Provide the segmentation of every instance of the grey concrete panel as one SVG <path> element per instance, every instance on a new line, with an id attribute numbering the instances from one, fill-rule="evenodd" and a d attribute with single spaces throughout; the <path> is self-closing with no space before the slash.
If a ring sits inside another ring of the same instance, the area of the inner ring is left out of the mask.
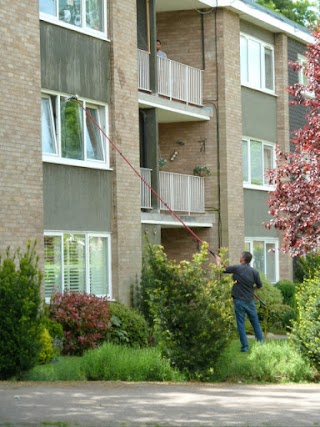
<path id="1" fill-rule="evenodd" d="M 109 59 L 110 55 L 110 42 L 87 36 L 83 34 L 43 22 L 40 23 L 41 41 L 41 80 L 42 88 L 72 94 L 77 94 L 82 97 L 104 102 L 109 103 L 110 97 L 109 81 L 110 77 Z"/>
<path id="2" fill-rule="evenodd" d="M 271 95 L 244 87 L 242 87 L 242 107 L 243 129 L 243 135 L 271 142 L 277 142 L 277 98 Z"/>
<path id="3" fill-rule="evenodd" d="M 269 221 L 271 217 L 268 213 L 268 207 L 266 202 L 269 197 L 269 192 L 263 191 L 244 189 L 244 203 L 245 225 L 245 236 L 252 237 L 269 237 L 271 238 L 278 237 L 278 231 L 274 229 L 269 230 L 264 227 L 263 222 Z"/>
<path id="4" fill-rule="evenodd" d="M 274 34 L 260 27 L 258 27 L 246 21 L 241 21 L 240 24 L 240 31 L 267 43 L 273 45 L 274 45 Z"/>
<path id="5" fill-rule="evenodd" d="M 43 167 L 44 173 L 44 226 L 45 230 L 60 230 L 110 232 L 111 228 L 112 196 L 112 172 L 85 168 L 44 163 Z"/>

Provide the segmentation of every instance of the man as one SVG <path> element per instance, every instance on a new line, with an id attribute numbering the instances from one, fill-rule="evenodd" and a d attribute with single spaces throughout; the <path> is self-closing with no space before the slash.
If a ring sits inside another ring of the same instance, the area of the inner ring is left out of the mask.
<path id="1" fill-rule="evenodd" d="M 252 254 L 246 251 L 241 254 L 240 261 L 240 265 L 229 266 L 225 267 L 221 262 L 221 258 L 216 255 L 215 257 L 218 265 L 224 267 L 226 273 L 233 274 L 233 279 L 235 282 L 232 289 L 232 295 L 234 302 L 234 309 L 237 327 L 241 343 L 241 352 L 248 352 L 249 347 L 245 327 L 245 318 L 247 314 L 254 331 L 256 339 L 261 342 L 265 341 L 263 335 L 260 325 L 254 300 L 254 285 L 258 288 L 262 288 L 262 283 L 258 272 L 249 265 L 252 259 Z"/>
<path id="2" fill-rule="evenodd" d="M 161 50 L 161 41 L 158 39 L 156 42 L 157 55 L 158 57 L 167 58 L 167 57 L 166 53 Z"/>

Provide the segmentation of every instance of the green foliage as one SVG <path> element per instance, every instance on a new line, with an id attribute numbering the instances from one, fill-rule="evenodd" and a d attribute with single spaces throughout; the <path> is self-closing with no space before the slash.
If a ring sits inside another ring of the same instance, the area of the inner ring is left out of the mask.
<path id="1" fill-rule="evenodd" d="M 39 360 L 40 364 L 44 364 L 48 363 L 53 359 L 55 355 L 54 353 L 53 340 L 48 331 L 45 327 L 42 331 L 40 337 L 40 339 L 41 349 L 39 355 Z"/>
<path id="2" fill-rule="evenodd" d="M 295 308 L 295 287 L 296 287 L 295 283 L 289 280 L 279 280 L 275 285 L 276 288 L 280 290 L 283 298 L 283 303 L 292 307 L 293 308 Z"/>
<path id="3" fill-rule="evenodd" d="M 292 326 L 292 322 L 296 319 L 296 310 L 290 306 L 285 304 L 272 304 L 268 310 L 268 320 L 267 318 L 268 330 L 270 332 L 280 332 L 289 330 Z"/>
<path id="4" fill-rule="evenodd" d="M 320 301 L 320 280 L 315 278 L 313 279 L 306 280 L 298 286 L 296 293 L 296 298 L 298 315 L 297 319 L 294 323 L 290 336 L 291 340 L 302 353 L 305 357 L 309 359 L 312 364 L 320 371 Z"/>
<path id="5" fill-rule="evenodd" d="M 104 343 L 101 347 L 87 351 L 83 357 L 61 357 L 56 362 L 45 365 L 39 365 L 34 368 L 24 375 L 23 379 L 27 381 L 73 381 L 96 380 L 104 381 L 108 380 L 113 381 L 117 380 L 128 381 L 184 381 L 184 376 L 171 367 L 168 361 L 162 358 L 159 349 L 154 347 L 141 349 L 127 347 L 122 345 L 117 345 L 110 343 Z"/>
<path id="6" fill-rule="evenodd" d="M 108 381 L 112 380 L 129 381 L 179 381 L 183 380 L 183 376 L 171 367 L 168 361 L 162 357 L 159 349 L 152 347 L 140 349 L 125 347 L 127 346 L 120 346 L 110 343 L 105 343 L 100 348 L 86 352 L 83 358 L 82 364 L 87 380 L 101 380 Z"/>
<path id="7" fill-rule="evenodd" d="M 286 341 L 280 341 L 276 342 L 271 340 L 263 345 L 257 343 L 254 345 L 248 358 L 251 363 L 250 368 L 250 377 L 255 380 L 272 383 L 299 382 L 308 381 L 313 378 L 314 373 L 308 362 Z"/>
<path id="8" fill-rule="evenodd" d="M 141 285 L 143 289 L 144 305 L 148 318 L 153 320 L 155 336 L 163 355 L 169 359 L 173 367 L 177 368 L 191 378 L 205 380 L 212 376 L 215 360 L 229 341 L 233 317 L 231 295 L 232 278 L 228 275 L 221 274 L 221 270 L 216 266 L 208 263 L 208 246 L 204 243 L 200 253 L 194 255 L 191 262 L 184 261 L 179 264 L 168 260 L 161 246 L 149 246 L 147 254 L 148 264 L 145 266 Z"/>
<path id="9" fill-rule="evenodd" d="M 76 292 L 66 292 L 63 294 L 57 293 L 52 297 L 49 308 L 49 314 L 51 319 L 61 324 L 64 332 L 63 354 L 74 355 L 80 355 L 87 349 L 96 347 L 100 343 L 104 341 L 111 327 L 109 307 L 109 304 L 106 298 L 100 298 L 93 295 L 83 294 Z"/>
<path id="10" fill-rule="evenodd" d="M 144 317 L 136 310 L 128 307 L 118 302 L 111 302 L 109 308 L 111 314 L 112 330 L 109 341 L 119 344 L 123 343 L 133 347 L 144 347 L 148 345 L 148 339 L 150 335 L 150 329 L 148 324 Z"/>
<path id="11" fill-rule="evenodd" d="M 218 361 L 216 368 L 215 381 L 226 381 L 234 383 L 242 382 L 245 383 L 258 383 L 256 382 L 275 383 L 300 382 L 313 380 L 315 372 L 294 347 L 286 340 L 281 340 L 267 341 L 262 345 L 251 340 L 249 353 L 239 353 L 239 340 L 234 340 L 223 352 Z"/>
<path id="12" fill-rule="evenodd" d="M 320 276 L 320 252 L 312 252 L 303 257 L 298 258 L 294 265 L 294 277 L 297 282 L 301 283 L 305 280 Z"/>
<path id="13" fill-rule="evenodd" d="M 19 248 L 12 256 L 8 247 L 6 257 L 0 260 L 0 372 L 0 379 L 5 379 L 15 376 L 19 378 L 23 372 L 31 368 L 37 363 L 40 350 L 41 320 L 40 315 L 40 305 L 41 301 L 40 290 L 42 275 L 38 267 L 38 260 L 35 250 L 36 243 L 32 244 L 29 242 L 25 253 L 21 253 Z"/>
<path id="14" fill-rule="evenodd" d="M 320 4 L 318 0 L 313 1 L 309 0 L 295 0 L 297 1 L 289 0 L 256 0 L 257 3 L 285 16 L 295 22 L 301 25 L 306 26 L 315 25 L 320 16 L 319 12 L 315 12 L 319 9 Z"/>

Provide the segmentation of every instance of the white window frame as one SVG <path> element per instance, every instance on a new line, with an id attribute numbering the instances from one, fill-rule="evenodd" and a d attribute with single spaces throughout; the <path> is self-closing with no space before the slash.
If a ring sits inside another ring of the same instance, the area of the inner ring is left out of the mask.
<path id="1" fill-rule="evenodd" d="M 103 0 L 103 13 L 104 27 L 103 31 L 94 30 L 94 29 L 86 27 L 86 0 L 80 0 L 82 6 L 81 9 L 81 19 L 82 25 L 80 26 L 70 24 L 64 21 L 59 19 L 59 0 L 56 0 L 56 14 L 54 15 L 49 14 L 40 11 L 40 4 L 39 7 L 39 14 L 40 20 L 48 22 L 65 28 L 97 38 L 104 40 L 108 40 L 107 11 L 108 0 Z"/>
<path id="2" fill-rule="evenodd" d="M 265 182 L 265 177 L 264 173 L 265 169 L 264 164 L 264 155 L 262 161 L 263 181 L 263 185 L 255 184 L 251 184 L 251 148 L 250 150 L 251 141 L 258 142 L 262 144 L 262 152 L 264 152 L 264 146 L 272 148 L 273 157 L 273 161 L 272 168 L 276 167 L 275 166 L 276 155 L 275 148 L 275 144 L 267 141 L 256 138 L 249 137 L 244 135 L 241 142 L 243 151 L 243 142 L 246 141 L 248 145 L 248 156 L 247 160 L 248 168 L 248 181 L 243 180 L 243 188 L 259 190 L 264 191 L 271 191 L 275 189 L 274 185 L 270 185 Z"/>
<path id="3" fill-rule="evenodd" d="M 259 237 L 246 237 L 245 240 L 245 244 L 249 244 L 249 251 L 253 256 L 253 243 L 256 241 L 265 243 L 264 244 L 264 272 L 262 272 L 267 279 L 269 280 L 266 274 L 266 251 L 267 253 L 266 245 L 269 244 L 274 244 L 275 246 L 275 280 L 270 283 L 275 283 L 279 281 L 279 239 L 275 238 Z M 253 266 L 254 258 L 253 258 L 251 262 L 252 267 Z"/>
<path id="4" fill-rule="evenodd" d="M 307 57 L 303 55 L 299 54 L 298 53 L 298 58 L 297 62 L 302 66 L 302 68 L 298 70 L 298 83 L 301 85 L 306 85 L 308 84 L 308 80 L 306 75 L 304 74 L 304 70 L 306 65 L 308 61 Z M 315 98 L 315 93 L 311 91 L 302 91 L 303 95 L 308 98 Z"/>
<path id="5" fill-rule="evenodd" d="M 242 38 L 246 40 L 247 45 L 245 58 L 243 57 L 240 46 L 240 54 L 241 70 L 242 68 L 242 61 L 247 60 L 245 67 L 247 71 L 247 76 L 243 76 L 241 71 L 241 85 L 254 89 L 269 93 L 270 94 L 275 94 L 275 67 L 274 50 L 274 46 L 254 37 L 244 33 L 240 33 L 240 39 Z M 260 44 L 260 60 L 259 64 L 260 72 L 260 85 L 256 85 L 250 78 L 250 53 L 248 47 L 249 40 L 250 41 Z M 265 49 L 269 49 L 272 54 L 272 89 L 266 88 L 266 74 L 265 53 Z"/>
<path id="6" fill-rule="evenodd" d="M 90 294 L 90 277 L 89 242 L 90 237 L 101 237 L 106 238 L 107 244 L 108 257 L 107 261 L 108 277 L 108 287 L 109 293 L 105 294 L 98 294 L 95 296 L 102 297 L 107 297 L 108 300 L 112 300 L 112 273 L 111 268 L 112 264 L 111 259 L 111 234 L 109 233 L 85 232 L 83 231 L 45 231 L 44 236 L 60 237 L 61 269 L 61 293 L 64 293 L 64 260 L 63 256 L 64 250 L 64 236 L 70 234 L 79 234 L 85 236 L 85 263 L 86 275 L 85 292 Z M 50 297 L 45 297 L 47 303 L 51 302 L 50 301 Z"/>
<path id="7" fill-rule="evenodd" d="M 82 109 L 83 133 L 84 159 L 81 160 L 62 157 L 61 150 L 61 129 L 60 102 L 61 98 L 67 98 L 71 95 L 45 90 L 42 93 L 42 98 L 50 98 L 51 102 L 54 96 L 55 102 L 55 107 L 56 117 L 51 118 L 55 126 L 57 153 L 42 153 L 42 160 L 45 162 L 62 164 L 66 165 L 108 170 L 110 169 L 110 149 L 109 142 L 105 136 L 100 132 L 102 144 L 102 148 L 104 156 L 104 160 L 91 159 L 87 158 L 85 125 L 87 116 L 85 111 Z M 100 122 L 99 124 L 104 133 L 107 135 L 109 134 L 109 112 L 108 105 L 103 103 L 83 98 L 79 98 L 79 101 L 83 103 L 83 108 L 98 108 L 100 117 L 99 118 Z M 50 105 L 51 114 L 53 115 L 52 105 Z"/>

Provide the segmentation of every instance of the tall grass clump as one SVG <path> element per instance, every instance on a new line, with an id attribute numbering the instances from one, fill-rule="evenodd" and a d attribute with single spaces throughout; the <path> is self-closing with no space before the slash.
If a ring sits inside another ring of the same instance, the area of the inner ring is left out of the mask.
<path id="1" fill-rule="evenodd" d="M 161 355 L 160 350 L 154 347 L 139 349 L 115 345 L 111 343 L 106 343 L 96 350 L 87 351 L 83 357 L 82 364 L 84 371 L 88 380 L 98 380 L 145 381 L 180 381 L 184 378 L 179 372 L 171 367 L 168 360 L 164 359 Z"/>
<path id="2" fill-rule="evenodd" d="M 39 365 L 35 367 L 28 372 L 23 375 L 23 380 L 28 381 L 46 381 L 50 382 L 61 381 L 83 381 L 87 379 L 81 365 L 81 357 L 73 356 L 69 356 L 67 357 L 63 357 L 56 359 L 55 363 L 51 363 L 44 365 Z"/>

